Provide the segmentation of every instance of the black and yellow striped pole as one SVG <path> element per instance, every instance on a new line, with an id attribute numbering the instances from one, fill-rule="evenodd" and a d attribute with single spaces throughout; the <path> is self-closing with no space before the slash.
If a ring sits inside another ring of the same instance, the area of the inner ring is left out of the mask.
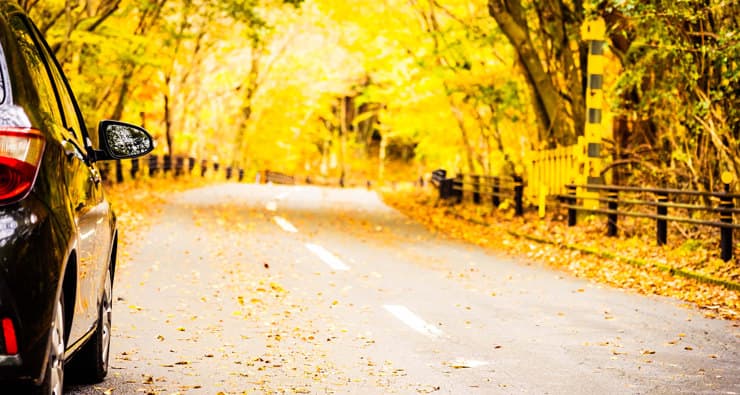
<path id="1" fill-rule="evenodd" d="M 603 116 L 604 100 L 603 85 L 606 60 L 604 56 L 606 28 L 604 20 L 600 18 L 583 23 L 581 34 L 584 41 L 588 42 L 587 75 L 586 108 L 586 121 L 583 138 L 581 142 L 583 155 L 583 163 L 580 184 L 604 184 L 604 179 L 601 173 L 603 166 L 601 154 L 602 148 L 602 139 L 606 132 Z M 585 208 L 598 208 L 598 192 L 581 191 L 584 199 Z"/>
<path id="2" fill-rule="evenodd" d="M 720 208 L 723 210 L 720 214 L 720 221 L 726 225 L 721 228 L 721 259 L 726 262 L 729 262 L 732 258 L 734 246 L 733 241 L 733 229 L 730 227 L 733 222 L 733 215 L 732 211 L 735 207 L 733 198 L 730 194 L 730 186 L 734 178 L 731 172 L 727 171 L 721 175 L 721 180 L 724 185 L 724 196 L 720 196 Z"/>

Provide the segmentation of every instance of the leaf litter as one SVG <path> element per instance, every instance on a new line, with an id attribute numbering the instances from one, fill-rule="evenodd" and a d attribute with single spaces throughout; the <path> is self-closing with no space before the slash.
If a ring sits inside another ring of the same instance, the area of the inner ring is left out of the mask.
<path id="1" fill-rule="evenodd" d="M 669 296 L 697 306 L 706 317 L 740 320 L 740 293 L 736 290 L 674 275 L 650 263 L 688 269 L 699 273 L 733 282 L 740 282 L 740 248 L 735 247 L 734 260 L 723 263 L 718 257 L 719 250 L 713 239 L 683 240 L 672 233 L 667 246 L 656 246 L 649 225 L 630 223 L 621 231 L 629 235 L 612 238 L 607 237 L 605 223 L 597 218 L 592 218 L 572 228 L 568 228 L 566 218 L 559 212 L 540 220 L 535 213 L 528 213 L 523 217 L 515 217 L 511 209 L 498 210 L 468 203 L 453 206 L 438 199 L 435 191 L 428 189 L 384 191 L 383 198 L 386 203 L 434 231 L 518 258 L 537 261 L 580 277 L 645 294 Z M 617 253 L 646 261 L 646 265 L 633 265 L 616 258 Z M 585 250 L 601 251 L 614 258 L 606 258 L 569 248 L 574 245 L 583 246 Z M 510 229 L 548 242 L 540 243 L 513 235 Z"/>

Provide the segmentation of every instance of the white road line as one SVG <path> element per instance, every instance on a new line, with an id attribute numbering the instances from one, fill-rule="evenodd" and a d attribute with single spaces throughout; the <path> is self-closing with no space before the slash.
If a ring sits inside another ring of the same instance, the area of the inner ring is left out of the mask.
<path id="1" fill-rule="evenodd" d="M 310 243 L 306 243 L 305 245 L 307 249 L 308 249 L 316 255 L 325 263 L 330 267 L 335 270 L 340 271 L 345 271 L 351 269 L 345 264 L 336 256 L 319 245 L 314 244 Z"/>
<path id="2" fill-rule="evenodd" d="M 444 333 L 436 327 L 427 323 L 404 306 L 398 305 L 384 305 L 383 307 L 401 321 L 408 326 L 420 333 L 430 337 L 441 337 Z"/>
<path id="3" fill-rule="evenodd" d="M 275 198 L 267 202 L 265 206 L 267 210 L 273 212 L 277 211 L 278 206 L 278 202 L 284 200 L 286 197 L 290 195 L 290 192 L 283 192 L 275 197 Z"/>
<path id="4" fill-rule="evenodd" d="M 279 216 L 274 216 L 273 218 L 276 223 L 285 231 L 291 233 L 297 233 L 298 231 L 289 221 Z"/>
<path id="5" fill-rule="evenodd" d="M 457 358 L 457 359 L 445 363 L 445 365 L 455 368 L 475 368 L 485 366 L 490 364 L 489 362 L 480 360 Z"/>

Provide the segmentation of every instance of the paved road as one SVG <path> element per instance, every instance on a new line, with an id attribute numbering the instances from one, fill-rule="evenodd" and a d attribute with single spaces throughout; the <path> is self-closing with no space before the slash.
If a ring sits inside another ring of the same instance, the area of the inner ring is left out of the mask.
<path id="1" fill-rule="evenodd" d="M 129 393 L 175 394 L 259 393 L 282 394 L 512 394 L 609 394 L 740 393 L 740 328 L 737 323 L 705 319 L 699 313 L 670 299 L 642 296 L 597 285 L 531 263 L 519 262 L 434 234 L 384 205 L 371 191 L 227 184 L 177 194 L 127 250 L 116 278 L 113 345 L 110 377 L 100 385 L 68 388 L 70 394 Z"/>

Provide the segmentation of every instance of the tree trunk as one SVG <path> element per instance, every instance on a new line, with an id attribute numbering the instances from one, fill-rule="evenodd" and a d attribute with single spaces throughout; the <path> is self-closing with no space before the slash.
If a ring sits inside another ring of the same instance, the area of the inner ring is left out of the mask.
<path id="1" fill-rule="evenodd" d="M 572 125 L 574 121 L 571 114 L 567 113 L 563 100 L 550 74 L 544 67 L 530 34 L 525 13 L 520 0 L 488 0 L 489 14 L 493 17 L 516 51 L 526 79 L 532 90 L 532 98 L 536 116 L 543 130 L 541 134 L 547 142 L 568 145 L 574 143 L 576 134 Z M 549 17 L 558 18 L 558 14 L 554 13 Z M 559 16 L 562 23 L 562 12 Z M 563 46 L 567 46 L 566 42 Z"/>
<path id="2" fill-rule="evenodd" d="M 165 127 L 166 147 L 166 151 L 167 155 L 171 156 L 173 152 L 172 141 L 172 117 L 170 107 L 170 97 L 169 93 L 164 93 L 164 119 Z M 169 91 L 169 83 L 167 83 L 167 88 Z"/>
<path id="3" fill-rule="evenodd" d="M 461 134 L 461 138 L 465 149 L 465 160 L 467 164 L 469 173 L 475 173 L 475 167 L 473 158 L 475 154 L 474 149 L 470 142 L 467 129 L 464 123 L 464 117 L 462 112 L 452 101 L 452 97 L 448 95 L 448 100 L 450 104 L 451 110 L 456 120 Z"/>
<path id="4" fill-rule="evenodd" d="M 246 80 L 243 86 L 240 86 L 237 90 L 244 89 L 244 93 L 240 116 L 237 125 L 234 143 L 234 150 L 232 154 L 232 163 L 239 163 L 245 154 L 246 144 L 246 130 L 251 119 L 253 108 L 253 101 L 259 87 L 260 65 L 260 60 L 262 52 L 258 42 L 253 42 L 252 48 L 250 69 Z"/>
<path id="5" fill-rule="evenodd" d="M 385 134 L 381 134 L 381 139 L 378 157 L 379 161 L 378 174 L 378 182 L 382 183 L 384 181 L 385 169 L 385 161 L 387 153 L 387 138 Z"/>
<path id="6" fill-rule="evenodd" d="M 341 102 L 340 127 L 339 131 L 340 147 L 340 164 L 339 162 L 341 175 L 340 176 L 340 184 L 344 185 L 346 173 L 346 149 L 347 137 L 349 130 L 348 124 L 347 124 L 349 112 L 348 105 L 348 101 L 343 99 Z"/>

